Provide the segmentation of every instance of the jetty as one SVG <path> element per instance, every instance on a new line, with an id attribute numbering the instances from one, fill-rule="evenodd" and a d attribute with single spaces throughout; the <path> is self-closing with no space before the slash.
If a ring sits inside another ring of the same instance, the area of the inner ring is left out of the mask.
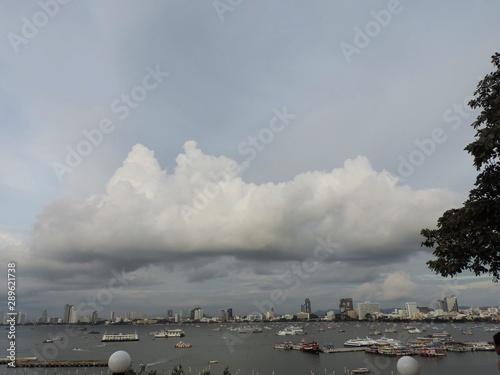
<path id="1" fill-rule="evenodd" d="M 17 358 L 14 363 L 15 363 L 15 367 L 23 368 L 32 367 L 52 367 L 56 368 L 61 367 L 104 367 L 108 366 L 108 360 L 61 360 L 39 361 L 35 358 L 28 357 L 30 358 Z M 5 358 L 0 358 L 0 364 L 6 364 L 12 362 Z"/>
<path id="2" fill-rule="evenodd" d="M 342 348 L 334 348 L 330 350 L 330 353 L 339 353 L 352 352 L 356 352 L 365 351 L 365 347 L 344 347 Z"/>

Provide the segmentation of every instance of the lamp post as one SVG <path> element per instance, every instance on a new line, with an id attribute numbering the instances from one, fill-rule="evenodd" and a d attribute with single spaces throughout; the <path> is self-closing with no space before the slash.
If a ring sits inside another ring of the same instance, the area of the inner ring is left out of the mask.
<path id="1" fill-rule="evenodd" d="M 131 357 L 127 352 L 123 351 L 115 351 L 109 358 L 108 362 L 108 366 L 111 371 L 114 375 L 119 375 L 123 374 L 130 368 L 131 362 Z"/>
<path id="2" fill-rule="evenodd" d="M 419 373 L 419 364 L 413 357 L 407 356 L 403 356 L 398 360 L 397 365 L 397 370 L 400 375 L 418 375 Z"/>

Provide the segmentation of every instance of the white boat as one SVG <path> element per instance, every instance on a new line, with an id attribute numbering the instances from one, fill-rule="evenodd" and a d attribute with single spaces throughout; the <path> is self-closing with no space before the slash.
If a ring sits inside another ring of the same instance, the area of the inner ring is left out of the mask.
<path id="1" fill-rule="evenodd" d="M 298 326 L 288 326 L 278 332 L 277 335 L 282 336 L 297 335 L 301 335 L 305 334 L 303 328 Z"/>
<path id="2" fill-rule="evenodd" d="M 123 333 L 115 334 L 109 334 L 105 333 L 102 338 L 100 342 L 112 342 L 133 341 L 137 341 L 139 340 L 138 335 L 137 333 L 131 334 L 121 334 Z"/>
<path id="3" fill-rule="evenodd" d="M 160 338 L 177 337 L 181 337 L 185 336 L 185 333 L 180 329 L 170 329 L 172 330 L 167 330 L 156 332 L 154 335 L 155 338 Z"/>
<path id="4" fill-rule="evenodd" d="M 410 334 L 419 334 L 423 332 L 419 329 L 417 328 L 413 328 L 407 331 Z"/>
<path id="5" fill-rule="evenodd" d="M 367 368 L 360 368 L 352 370 L 351 369 L 351 373 L 354 374 L 366 374 L 370 373 L 370 370 Z"/>
<path id="6" fill-rule="evenodd" d="M 383 336 L 380 338 L 375 340 L 375 344 L 380 346 L 385 345 L 392 345 L 392 346 L 396 345 L 400 345 L 402 343 L 398 340 L 393 338 L 389 338 L 385 336 Z"/>
<path id="7" fill-rule="evenodd" d="M 258 327 L 246 326 L 245 327 L 241 327 L 236 331 L 239 333 L 262 333 L 262 328 Z"/>
<path id="8" fill-rule="evenodd" d="M 376 344 L 376 340 L 372 339 L 367 337 L 368 338 L 362 339 L 359 338 L 347 340 L 348 341 L 344 342 L 344 346 L 351 347 L 361 347 L 370 346 Z"/>
<path id="9" fill-rule="evenodd" d="M 180 341 L 173 347 L 178 348 L 190 348 L 193 346 L 189 343 L 186 343 L 182 341 Z"/>

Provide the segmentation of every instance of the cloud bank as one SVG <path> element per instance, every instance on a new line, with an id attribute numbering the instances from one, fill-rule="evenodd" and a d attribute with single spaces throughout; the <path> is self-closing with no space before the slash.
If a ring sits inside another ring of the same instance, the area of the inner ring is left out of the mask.
<path id="1" fill-rule="evenodd" d="M 186 265 L 200 258 L 204 266 L 225 256 L 249 264 L 260 259 L 270 262 L 300 261 L 312 255 L 318 239 L 338 244 L 325 263 L 341 262 L 364 267 L 402 261 L 419 250 L 419 228 L 433 225 L 441 212 L 456 203 L 456 194 L 440 189 L 415 190 L 398 184 L 398 180 L 385 171 L 376 172 L 366 157 L 360 156 L 345 161 L 343 166 L 327 171 L 314 171 L 298 174 L 290 181 L 257 184 L 245 182 L 243 167 L 230 158 L 204 154 L 193 140 L 184 143 L 184 151 L 177 156 L 175 168 L 171 171 L 163 169 L 152 151 L 139 143 L 134 146 L 124 161 L 107 182 L 104 193 L 83 199 L 59 199 L 46 206 L 37 218 L 27 251 L 40 261 L 32 271 L 42 276 L 55 270 L 63 278 L 82 273 L 98 275 L 112 268 L 125 269 L 129 273 L 150 265 L 162 265 L 171 271 L 175 265 Z M 201 280 L 226 273 L 212 265 L 192 280 Z"/>

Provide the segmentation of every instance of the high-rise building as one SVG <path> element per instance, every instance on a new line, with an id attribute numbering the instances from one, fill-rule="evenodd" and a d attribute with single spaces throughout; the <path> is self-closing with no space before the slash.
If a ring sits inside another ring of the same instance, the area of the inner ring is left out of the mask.
<path id="1" fill-rule="evenodd" d="M 220 314 L 220 318 L 221 322 L 227 322 L 228 318 L 227 314 L 227 310 L 221 310 Z"/>
<path id="2" fill-rule="evenodd" d="M 115 321 L 116 315 L 115 317 L 115 312 L 113 311 L 110 312 L 110 316 L 109 320 L 112 322 Z"/>
<path id="3" fill-rule="evenodd" d="M 71 324 L 75 324 L 79 322 L 78 310 L 71 305 L 69 319 L 68 323 Z"/>
<path id="4" fill-rule="evenodd" d="M 228 308 L 227 311 L 227 316 L 228 320 L 232 320 L 233 318 L 233 310 L 232 308 Z"/>
<path id="5" fill-rule="evenodd" d="M 352 310 L 354 310 L 353 302 L 352 298 L 341 298 L 339 303 L 340 319 L 342 320 L 346 320 L 348 316 L 348 312 Z"/>
<path id="6" fill-rule="evenodd" d="M 410 319 L 414 319 L 415 317 L 415 313 L 416 315 L 419 311 L 417 308 L 416 302 L 407 302 L 406 305 L 406 311 L 407 317 Z"/>
<path id="7" fill-rule="evenodd" d="M 168 309 L 167 312 L 167 317 L 169 318 L 173 317 L 173 311 L 172 309 Z"/>
<path id="8" fill-rule="evenodd" d="M 456 296 L 454 295 L 445 298 L 445 311 L 450 312 L 458 312 L 458 301 Z"/>
<path id="9" fill-rule="evenodd" d="M 43 308 L 42 313 L 40 321 L 42 323 L 47 323 L 48 320 L 47 311 L 48 310 L 44 309 Z"/>
<path id="10" fill-rule="evenodd" d="M 70 323 L 70 320 L 71 310 L 73 307 L 74 306 L 70 304 L 66 304 L 65 306 L 63 318 L 63 323 Z"/>
<path id="11" fill-rule="evenodd" d="M 17 314 L 17 323 L 20 324 L 27 324 L 28 322 L 28 315 L 27 313 L 19 312 Z"/>
<path id="12" fill-rule="evenodd" d="M 363 303 L 358 303 L 358 318 L 359 320 L 363 320 L 367 318 L 368 316 L 372 316 L 377 313 L 380 313 L 380 304 L 378 303 L 373 303 L 369 301 L 367 301 Z"/>
<path id="13" fill-rule="evenodd" d="M 304 306 L 303 304 L 304 308 L 304 309 L 300 311 L 311 314 L 311 303 L 309 298 L 306 298 L 305 301 Z"/>
<path id="14" fill-rule="evenodd" d="M 91 319 L 92 323 L 97 323 L 99 320 L 98 313 L 97 311 L 93 311 Z"/>
<path id="15" fill-rule="evenodd" d="M 443 300 L 437 300 L 437 304 L 436 309 L 439 310 L 446 311 L 445 301 Z"/>
<path id="16" fill-rule="evenodd" d="M 190 311 L 190 319 L 193 320 L 200 320 L 203 318 L 204 314 L 203 310 L 198 306 Z"/>

